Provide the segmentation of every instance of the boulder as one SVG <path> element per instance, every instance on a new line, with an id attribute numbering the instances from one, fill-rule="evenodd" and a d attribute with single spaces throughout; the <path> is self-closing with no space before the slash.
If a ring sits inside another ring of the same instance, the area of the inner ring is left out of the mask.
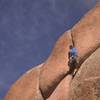
<path id="1" fill-rule="evenodd" d="M 50 96 L 53 91 L 62 79 L 63 78 L 64 78 L 67 73 L 69 69 L 68 64 L 65 62 L 68 62 L 68 56 L 69 46 L 70 44 L 74 44 L 78 50 L 79 59 L 79 63 L 80 65 L 96 50 L 100 45 L 100 3 L 99 3 L 91 10 L 75 25 L 70 31 L 66 33 L 66 32 L 62 35 L 56 44 L 53 50 L 53 51 L 42 68 L 41 69 L 40 84 L 40 88 L 44 97 L 46 98 Z"/>
<path id="2" fill-rule="evenodd" d="M 50 96 L 47 100 L 68 100 L 69 98 L 69 96 L 70 88 L 69 88 L 71 84 L 72 76 L 73 75 L 67 75 L 59 84 L 57 87 Z M 66 96 L 66 94 L 67 94 L 67 95 Z"/>
<path id="3" fill-rule="evenodd" d="M 75 45 L 78 50 L 80 63 L 82 63 L 91 53 L 95 51 L 95 49 L 97 49 L 100 45 L 100 3 L 97 3 L 95 7 L 91 10 L 72 28 L 71 34 L 72 32 L 72 37 Z"/>
<path id="4" fill-rule="evenodd" d="M 73 28 L 63 34 L 58 40 L 55 45 L 53 50 L 48 58 L 45 62 L 44 64 L 40 65 L 40 67 L 34 68 L 25 73 L 20 79 L 18 79 L 10 89 L 4 99 L 5 100 L 54 100 L 99 100 L 100 98 L 100 47 L 100 3 L 96 3 L 98 4 L 84 16 Z M 74 44 L 78 50 L 80 68 L 78 72 L 74 78 L 72 80 L 72 76 L 68 74 L 69 69 L 68 62 L 68 57 L 69 45 L 72 45 L 70 44 Z"/>
<path id="5" fill-rule="evenodd" d="M 65 32 L 60 38 L 55 45 L 55 46 L 51 54 L 47 60 L 44 65 L 41 69 L 40 75 L 41 73 L 40 80 L 40 88 L 42 93 L 45 99 L 46 98 L 50 96 L 50 95 L 59 83 L 64 77 L 67 73 L 69 69 L 67 62 L 68 62 L 68 57 L 69 45 L 72 44 L 71 38 L 71 34 L 69 30 L 68 32 Z"/>
<path id="6" fill-rule="evenodd" d="M 71 84 L 71 88 L 70 99 L 68 100 L 100 100 L 100 48 L 98 49 L 93 53 L 92 54 L 87 60 L 84 60 L 86 61 L 82 64 L 80 69 L 73 80 Z"/>
<path id="7" fill-rule="evenodd" d="M 40 68 L 43 64 L 40 65 L 32 69 L 27 72 L 20 78 L 18 78 L 20 79 L 16 81 L 14 85 L 12 85 L 12 86 L 5 97 L 4 100 L 43 100 L 43 98 L 39 89 L 39 82 Z"/>

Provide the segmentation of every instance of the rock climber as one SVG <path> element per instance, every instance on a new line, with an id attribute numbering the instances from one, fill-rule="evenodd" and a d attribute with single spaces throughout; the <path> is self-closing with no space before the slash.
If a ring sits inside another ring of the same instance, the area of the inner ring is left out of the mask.
<path id="1" fill-rule="evenodd" d="M 68 64 L 70 68 L 69 71 L 69 73 L 75 75 L 73 74 L 77 74 L 76 73 L 75 69 L 79 70 L 77 69 L 78 65 L 78 59 L 77 61 L 78 56 L 78 52 L 75 46 L 74 45 L 70 45 L 69 48 L 68 57 L 69 59 Z"/>

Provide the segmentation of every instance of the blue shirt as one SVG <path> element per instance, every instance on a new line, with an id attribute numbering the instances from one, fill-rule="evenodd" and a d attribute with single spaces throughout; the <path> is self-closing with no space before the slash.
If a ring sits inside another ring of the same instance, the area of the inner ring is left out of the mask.
<path id="1" fill-rule="evenodd" d="M 76 56 L 78 55 L 77 49 L 75 47 L 71 49 L 70 52 L 71 56 L 75 57 Z"/>

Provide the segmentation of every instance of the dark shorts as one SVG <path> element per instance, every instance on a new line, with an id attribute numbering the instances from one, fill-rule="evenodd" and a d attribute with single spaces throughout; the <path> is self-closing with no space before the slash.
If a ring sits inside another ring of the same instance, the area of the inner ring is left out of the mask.
<path id="1" fill-rule="evenodd" d="M 76 68 L 78 65 L 76 58 L 73 58 L 68 61 L 68 65 L 70 69 L 70 72 L 73 72 Z"/>

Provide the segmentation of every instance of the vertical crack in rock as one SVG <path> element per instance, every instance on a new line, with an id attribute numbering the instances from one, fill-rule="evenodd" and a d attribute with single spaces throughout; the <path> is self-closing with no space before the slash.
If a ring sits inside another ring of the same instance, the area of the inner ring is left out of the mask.
<path id="1" fill-rule="evenodd" d="M 71 37 L 72 45 L 75 46 L 75 43 L 73 38 L 72 29 L 71 30 Z M 75 73 L 73 77 L 73 80 L 74 78 L 77 73 L 79 69 L 75 72 Z M 78 66 L 79 68 L 79 65 Z"/>
<path id="2" fill-rule="evenodd" d="M 94 47 L 94 48 L 89 51 L 91 52 L 89 52 L 81 58 L 78 58 L 79 65 L 78 66 L 78 70 L 76 72 L 74 78 L 73 76 L 73 80 L 81 66 L 93 53 L 100 47 L 100 43 L 98 43 L 98 45 Z M 74 34 L 73 29 L 72 27 L 71 32 L 71 36 L 73 45 L 76 46 L 74 39 L 74 35 L 72 34 Z M 80 56 L 79 54 L 78 56 Z"/>
<path id="3" fill-rule="evenodd" d="M 40 87 L 39 88 L 40 92 L 44 100 L 46 100 Z"/>
<path id="4" fill-rule="evenodd" d="M 56 81 L 54 80 L 50 80 L 52 81 L 52 85 L 48 85 L 48 87 L 50 90 L 43 91 L 43 90 L 40 85 L 40 90 L 42 95 L 44 98 L 45 99 L 49 97 L 57 87 L 61 81 L 65 78 L 66 75 L 67 77 L 69 69 L 67 68 L 68 69 L 64 72 L 60 71 L 59 72 L 58 74 L 60 74 L 56 76 Z M 66 63 L 68 61 L 67 58 L 65 58 L 65 55 L 69 53 L 68 52 L 69 45 L 73 45 L 72 40 L 71 31 L 70 30 L 66 32 L 65 32 L 63 36 L 62 35 L 58 41 L 57 41 L 56 45 L 59 45 L 59 48 L 57 49 L 56 47 L 57 53 L 58 51 L 58 49 L 61 48 L 60 46 L 65 45 L 65 47 L 64 47 L 62 52 L 64 52 L 60 55 L 63 57 L 62 59 L 66 59 Z M 65 61 L 61 62 L 63 63 L 62 66 L 64 66 L 65 69 L 66 67 Z M 66 46 L 65 44 L 67 44 L 67 47 Z M 58 58 L 57 56 L 56 60 Z M 40 79 L 41 81 L 41 76 Z M 67 48 L 67 50 L 65 49 Z M 62 39 L 63 38 L 65 39 Z M 61 44 L 58 44 L 59 43 Z"/>
<path id="5" fill-rule="evenodd" d="M 44 100 L 47 100 L 44 98 L 48 98 L 54 91 L 63 79 L 68 75 L 67 71 L 69 71 L 69 69 L 66 63 L 68 60 L 67 56 L 65 55 L 68 53 L 69 49 L 69 45 L 75 45 L 79 52 L 79 66 L 81 66 L 84 62 L 86 60 L 100 47 L 100 39 L 99 37 L 100 35 L 98 35 L 100 32 L 99 25 L 100 27 L 99 21 L 100 15 L 99 9 L 100 2 L 93 11 L 89 12 L 89 14 L 85 16 L 82 21 L 78 21 L 80 22 L 72 28 L 67 34 L 67 32 L 61 37 L 60 38 L 55 45 L 54 49 L 50 56 L 41 69 L 41 73 L 38 75 L 38 70 L 34 71 L 31 72 L 33 73 L 28 72 L 24 79 L 20 79 L 14 86 L 16 88 L 14 88 L 10 91 L 14 94 L 7 95 L 10 96 L 6 98 L 11 98 L 13 97 L 15 99 L 20 96 L 23 98 L 25 98 L 26 95 L 26 99 L 23 100 L 27 100 L 28 96 L 23 93 L 26 93 L 25 90 L 29 91 L 28 95 L 33 94 L 34 92 L 34 95 L 38 96 L 38 94 L 35 94 L 36 91 L 40 90 L 39 93 L 41 92 L 42 97 L 43 95 Z M 95 87 L 95 92 L 96 96 L 100 96 L 98 93 L 100 89 L 99 89 L 100 87 Z M 90 44 L 86 46 L 85 44 L 86 44 L 89 37 L 90 41 L 88 41 Z M 28 87 L 31 87 L 35 90 L 35 92 L 31 91 L 32 90 Z M 38 84 L 38 89 L 34 86 Z M 25 84 L 24 88 L 22 88 L 23 86 L 22 82 L 23 83 Z M 23 95 L 20 95 L 21 92 L 22 92 Z M 39 80 L 40 81 L 38 83 L 37 80 Z M 95 21 L 95 26 L 93 26 L 94 24 Z M 18 90 L 22 91 L 20 92 Z M 98 16 L 93 16 L 96 15 Z M 86 36 L 87 38 L 84 37 Z M 30 82 L 30 86 L 29 85 Z M 17 96 L 16 94 L 17 92 Z M 66 95 L 68 95 L 67 93 Z M 89 33 L 91 34 L 88 34 Z M 56 69 L 58 70 L 55 70 Z M 39 76 L 39 79 L 38 78 Z"/>
<path id="6" fill-rule="evenodd" d="M 64 75 L 62 76 L 64 77 L 61 77 L 58 83 L 56 83 L 51 94 L 47 97 L 46 99 L 50 97 L 50 95 L 52 95 L 53 91 L 55 91 L 55 90 L 63 79 L 69 74 L 68 72 Z M 70 32 L 69 36 L 68 36 L 70 40 L 70 44 L 67 46 L 71 45 L 74 45 L 74 41 L 72 35 L 71 30 L 69 30 Z M 68 33 L 67 32 L 67 34 L 68 34 Z M 67 53 L 68 55 L 68 52 Z M 51 86 L 51 88 L 52 88 L 52 87 Z"/>
<path id="7" fill-rule="evenodd" d="M 71 37 L 72 45 L 75 46 L 75 45 L 72 33 L 72 28 L 71 31 Z"/>

